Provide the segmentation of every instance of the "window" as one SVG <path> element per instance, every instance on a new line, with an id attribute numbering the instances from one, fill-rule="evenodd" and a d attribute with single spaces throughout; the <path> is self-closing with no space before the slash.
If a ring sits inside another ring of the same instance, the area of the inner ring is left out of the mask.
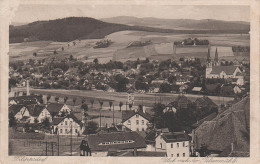
<path id="1" fill-rule="evenodd" d="M 177 153 L 177 157 L 179 157 L 179 153 Z"/>
<path id="2" fill-rule="evenodd" d="M 142 120 L 142 125 L 144 125 L 144 120 Z"/>
<path id="3" fill-rule="evenodd" d="M 65 133 L 67 133 L 67 129 L 65 129 Z"/>
<path id="4" fill-rule="evenodd" d="M 183 157 L 185 157 L 185 153 L 183 153 Z"/>
<path id="5" fill-rule="evenodd" d="M 131 120 L 128 120 L 128 125 L 131 125 Z"/>
<path id="6" fill-rule="evenodd" d="M 61 135 L 63 131 L 61 130 L 63 129 L 60 129 L 60 133 Z"/>
<path id="7" fill-rule="evenodd" d="M 44 113 L 42 111 L 42 116 L 44 116 Z"/>
<path id="8" fill-rule="evenodd" d="M 185 142 L 183 142 L 183 147 L 185 147 Z"/>
<path id="9" fill-rule="evenodd" d="M 75 133 L 78 133 L 78 131 L 79 130 L 75 129 Z"/>
<path id="10" fill-rule="evenodd" d="M 177 147 L 179 148 L 179 143 L 177 143 Z"/>
<path id="11" fill-rule="evenodd" d="M 139 128 L 137 128 L 136 131 L 139 131 Z"/>
<path id="12" fill-rule="evenodd" d="M 171 154 L 171 157 L 173 157 L 173 154 Z"/>
<path id="13" fill-rule="evenodd" d="M 160 143 L 161 148 L 162 150 L 162 143 Z"/>
<path id="14" fill-rule="evenodd" d="M 70 121 L 70 125 L 72 125 L 72 121 Z"/>
<path id="15" fill-rule="evenodd" d="M 173 148 L 173 144 L 171 144 L 171 148 Z"/>
<path id="16" fill-rule="evenodd" d="M 63 125 L 63 122 L 61 122 L 61 125 Z"/>
<path id="17" fill-rule="evenodd" d="M 142 128 L 142 131 L 144 131 L 144 128 Z"/>
<path id="18" fill-rule="evenodd" d="M 67 121 L 65 121 L 65 125 L 67 125 Z"/>
<path id="19" fill-rule="evenodd" d="M 139 120 L 136 120 L 136 125 L 139 125 Z"/>
<path id="20" fill-rule="evenodd" d="M 136 114 L 136 118 L 139 118 L 139 116 L 140 115 Z"/>

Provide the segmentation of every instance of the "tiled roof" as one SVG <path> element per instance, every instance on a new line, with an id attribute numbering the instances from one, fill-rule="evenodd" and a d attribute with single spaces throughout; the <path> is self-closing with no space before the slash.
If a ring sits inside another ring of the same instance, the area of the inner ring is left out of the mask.
<path id="1" fill-rule="evenodd" d="M 198 98 L 195 100 L 195 103 L 198 103 L 202 106 L 213 107 L 217 107 L 217 106 L 209 97 L 205 96 L 204 97 Z"/>
<path id="2" fill-rule="evenodd" d="M 237 67 L 235 66 L 215 66 L 211 68 L 213 69 L 212 70 L 210 74 L 219 74 L 223 71 L 228 75 L 232 75 L 235 71 Z"/>
<path id="3" fill-rule="evenodd" d="M 29 104 L 28 109 L 31 115 L 37 117 L 35 116 L 39 116 L 43 109 L 47 108 L 46 107 L 45 105 L 30 105 Z"/>
<path id="4" fill-rule="evenodd" d="M 193 128 L 197 128 L 199 126 L 205 121 L 210 121 L 216 117 L 217 115 L 217 113 L 216 112 L 209 114 L 209 115 L 202 119 L 192 125 Z"/>
<path id="5" fill-rule="evenodd" d="M 144 138 L 140 136 L 137 132 L 119 132 L 115 133 L 108 133 L 98 134 L 88 135 L 87 137 L 87 141 L 92 152 L 93 151 L 100 151 L 117 150 L 121 150 L 139 148 L 145 148 L 146 146 L 146 144 Z M 108 142 L 114 142 L 117 141 L 132 141 L 134 142 L 125 143 L 107 144 L 103 144 L 101 143 Z"/>
<path id="6" fill-rule="evenodd" d="M 22 108 L 26 106 L 19 104 L 13 104 L 15 105 L 11 105 L 9 108 L 9 112 L 12 112 L 15 116 L 21 109 Z"/>
<path id="7" fill-rule="evenodd" d="M 71 114 L 64 117 L 54 117 L 53 120 L 52 124 L 54 125 L 58 125 L 60 122 L 66 118 L 71 118 L 77 123 L 80 125 L 82 125 L 81 121 L 76 118 L 72 112 Z"/>
<path id="8" fill-rule="evenodd" d="M 64 105 L 65 104 L 55 103 L 51 103 L 47 106 L 47 110 L 52 114 L 50 115 L 55 116 L 57 113 L 58 115 L 58 113 Z"/>
<path id="9" fill-rule="evenodd" d="M 126 111 L 122 111 L 122 122 L 124 122 L 133 116 L 137 114 L 141 115 L 143 117 L 149 121 L 151 120 L 151 115 L 150 114 L 146 112 L 147 113 L 144 113 L 140 110 L 139 109 L 136 113 L 134 110 L 128 110 Z"/>
<path id="10" fill-rule="evenodd" d="M 220 114 L 215 118 L 211 121 L 204 121 L 195 131 L 195 139 L 194 137 L 195 145 L 195 149 L 198 149 L 202 144 L 206 144 L 209 150 L 223 151 L 232 143 L 237 143 L 238 147 L 239 147 L 238 151 L 249 151 L 249 137 L 248 139 L 249 134 L 248 130 L 250 125 L 249 123 L 250 121 L 249 114 L 250 110 L 249 106 L 250 102 L 250 98 L 246 97 L 225 111 Z"/>
<path id="11" fill-rule="evenodd" d="M 172 142 L 187 141 L 191 140 L 189 136 L 187 136 L 189 135 L 183 132 L 170 132 L 168 133 L 164 133 L 163 132 L 162 137 L 166 143 Z"/>

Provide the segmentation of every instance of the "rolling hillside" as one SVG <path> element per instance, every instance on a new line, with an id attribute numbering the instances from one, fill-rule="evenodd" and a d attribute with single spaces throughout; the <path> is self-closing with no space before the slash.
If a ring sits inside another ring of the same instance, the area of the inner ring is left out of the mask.
<path id="1" fill-rule="evenodd" d="M 118 16 L 120 17 L 116 17 L 101 19 L 103 21 L 113 23 L 117 23 L 129 25 L 143 26 L 147 26 L 151 27 L 175 29 L 198 30 L 242 30 L 249 31 L 250 27 L 249 23 L 248 22 L 244 22 L 234 21 L 233 22 L 229 21 L 225 21 L 209 19 L 198 20 L 186 19 L 164 19 L 149 17 L 144 18 L 140 18 L 124 16 Z"/>
<path id="2" fill-rule="evenodd" d="M 240 27 L 235 29 L 234 30 L 233 25 L 228 26 L 223 23 L 218 24 L 215 29 L 203 29 L 200 27 L 206 27 L 205 23 L 206 22 L 197 23 L 193 20 L 185 20 L 183 24 L 182 20 L 175 23 L 170 20 L 166 20 L 151 18 L 146 18 L 149 22 L 138 23 L 138 21 L 133 25 L 134 22 L 130 23 L 120 21 L 117 23 L 109 23 L 101 21 L 96 19 L 85 17 L 71 17 L 67 18 L 45 21 L 39 21 L 31 23 L 26 25 L 18 26 L 10 26 L 10 30 L 9 37 L 10 43 L 17 43 L 25 41 L 23 40 L 31 41 L 35 41 L 39 40 L 46 41 L 56 41 L 63 42 L 72 41 L 76 39 L 99 39 L 103 38 L 108 35 L 115 32 L 128 30 L 143 31 L 151 32 L 185 34 L 194 34 L 217 33 L 248 33 L 248 29 Z M 165 28 L 152 26 L 157 23 L 157 25 L 163 23 L 164 21 L 165 25 L 168 21 L 176 26 L 184 26 L 185 22 L 187 27 L 193 26 L 198 28 L 190 29 L 184 29 Z M 210 27 L 215 27 L 215 25 L 213 24 L 206 23 Z M 228 28 L 218 28 L 223 26 Z"/>

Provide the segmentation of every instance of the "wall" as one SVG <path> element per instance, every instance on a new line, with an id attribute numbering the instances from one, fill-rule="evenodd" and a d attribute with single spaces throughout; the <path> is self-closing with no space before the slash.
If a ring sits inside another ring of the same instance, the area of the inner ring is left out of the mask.
<path id="1" fill-rule="evenodd" d="M 59 135 L 71 135 L 71 126 L 70 121 L 72 121 L 72 135 L 77 135 L 79 134 L 75 132 L 75 129 L 77 129 L 77 132 L 81 133 L 81 129 L 79 124 L 72 120 L 74 119 L 71 118 L 65 118 L 64 120 L 60 122 L 57 126 L 54 126 L 54 131 L 56 128 L 57 127 L 58 127 Z M 61 131 L 60 129 L 62 129 L 62 133 Z M 67 132 L 66 134 L 66 130 L 67 128 Z M 67 121 L 67 126 L 66 124 Z"/>
<path id="2" fill-rule="evenodd" d="M 124 122 L 123 121 L 123 125 L 125 125 L 125 126 L 133 131 L 138 131 L 139 128 L 139 131 L 142 131 L 143 128 L 145 132 L 147 128 L 147 123 L 148 123 L 150 122 L 143 117 L 138 114 L 137 113 L 138 117 L 138 119 L 135 114 L 134 116 L 133 116 Z M 137 126 L 136 121 L 137 120 L 139 121 L 139 123 Z M 129 125 L 128 120 L 130 120 L 130 124 Z M 142 124 L 142 121 L 144 121 L 144 124 Z"/>
<path id="3" fill-rule="evenodd" d="M 189 157 L 190 153 L 190 145 L 189 141 L 185 141 L 181 142 L 176 142 L 170 143 L 166 143 L 167 157 L 177 157 L 177 154 L 179 154 L 179 157 L 184 157 L 183 154 L 184 153 L 185 153 L 185 157 Z M 176 145 L 179 144 L 179 147 Z M 183 147 L 183 143 L 185 144 Z M 170 146 L 173 145 L 173 147 Z"/>
<path id="4" fill-rule="evenodd" d="M 18 120 L 22 119 L 24 116 L 27 116 L 29 119 L 30 115 L 30 114 L 27 108 L 23 107 L 22 107 L 19 112 L 15 115 L 15 118 Z"/>
<path id="5" fill-rule="evenodd" d="M 41 122 L 46 118 L 48 118 L 50 122 L 52 122 L 52 118 L 49 112 L 45 107 L 39 115 L 37 119 L 40 123 Z"/>
<path id="6" fill-rule="evenodd" d="M 166 151 L 166 143 L 161 136 L 160 134 L 155 140 L 156 144 L 155 142 L 155 147 L 156 151 Z"/>

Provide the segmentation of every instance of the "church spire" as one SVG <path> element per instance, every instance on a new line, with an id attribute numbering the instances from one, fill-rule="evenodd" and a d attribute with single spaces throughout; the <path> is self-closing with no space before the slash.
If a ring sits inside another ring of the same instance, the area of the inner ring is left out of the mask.
<path id="1" fill-rule="evenodd" d="M 208 47 L 207 60 L 207 62 L 210 62 L 211 58 L 210 60 L 210 44 Z"/>

